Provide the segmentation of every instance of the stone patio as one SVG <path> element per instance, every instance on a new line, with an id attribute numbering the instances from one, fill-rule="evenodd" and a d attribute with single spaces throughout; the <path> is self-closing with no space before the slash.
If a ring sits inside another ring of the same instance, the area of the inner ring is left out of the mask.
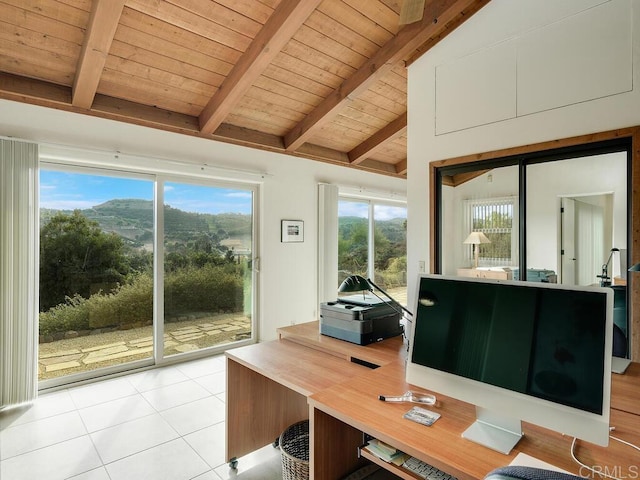
<path id="1" fill-rule="evenodd" d="M 111 332 L 62 340 L 40 345 L 39 364 L 39 376 L 41 380 L 118 364 L 151 357 L 153 349 L 152 327 L 148 326 L 124 331 Z M 251 320 L 245 316 L 237 314 L 217 316 L 190 321 L 165 324 L 164 345 L 164 355 L 170 355 L 186 352 L 249 338 L 251 334 Z"/>

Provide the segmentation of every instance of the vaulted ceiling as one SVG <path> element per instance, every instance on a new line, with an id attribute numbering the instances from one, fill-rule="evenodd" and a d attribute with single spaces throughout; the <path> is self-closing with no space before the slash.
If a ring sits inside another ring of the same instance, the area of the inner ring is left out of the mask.
<path id="1" fill-rule="evenodd" d="M 322 161 L 398 177 L 406 176 L 407 66 L 482 7 L 490 0 L 427 0 L 413 23 L 401 24 L 400 15 L 403 1 L 420 5 L 423 1 L 405 0 L 0 0 L 0 98 L 52 107 Z"/>

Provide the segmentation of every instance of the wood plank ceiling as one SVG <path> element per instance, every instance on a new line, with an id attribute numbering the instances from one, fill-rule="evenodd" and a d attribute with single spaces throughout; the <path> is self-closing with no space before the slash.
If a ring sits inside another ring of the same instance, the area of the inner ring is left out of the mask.
<path id="1" fill-rule="evenodd" d="M 403 26 L 398 23 L 402 0 L 0 0 L 0 98 L 57 108 L 322 161 L 398 177 L 406 176 L 407 66 L 490 0 L 426 0 L 422 20 Z"/>

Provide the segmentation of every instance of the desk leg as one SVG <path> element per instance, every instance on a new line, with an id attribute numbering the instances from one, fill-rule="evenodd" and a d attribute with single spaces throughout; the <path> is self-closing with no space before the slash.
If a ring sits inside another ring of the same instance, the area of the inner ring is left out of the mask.
<path id="1" fill-rule="evenodd" d="M 297 422 L 308 418 L 308 409 L 306 397 L 277 383 L 231 359 L 227 358 L 226 419 L 226 461 L 231 461 L 274 442 L 287 427 Z"/>
<path id="2" fill-rule="evenodd" d="M 358 448 L 363 442 L 363 433 L 357 429 L 317 409 L 310 407 L 310 426 L 310 479 L 315 480 L 334 480 L 346 476 L 368 462 L 363 458 L 358 458 Z"/>

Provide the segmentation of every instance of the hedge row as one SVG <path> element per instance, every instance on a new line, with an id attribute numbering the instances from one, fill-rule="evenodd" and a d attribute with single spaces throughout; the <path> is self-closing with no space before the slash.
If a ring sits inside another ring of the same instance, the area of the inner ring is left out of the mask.
<path id="1" fill-rule="evenodd" d="M 98 293 L 86 298 L 77 295 L 67 298 L 66 302 L 41 313 L 39 319 L 40 335 L 50 335 L 71 330 L 79 331 L 110 327 L 122 327 L 149 324 L 153 318 L 153 280 L 149 274 L 140 274 L 129 283 L 119 286 L 114 292 L 107 294 Z M 243 276 L 236 265 L 226 265 L 218 266 L 209 265 L 199 268 L 187 268 L 165 275 L 165 317 L 177 316 L 191 312 L 237 312 L 243 310 Z"/>

